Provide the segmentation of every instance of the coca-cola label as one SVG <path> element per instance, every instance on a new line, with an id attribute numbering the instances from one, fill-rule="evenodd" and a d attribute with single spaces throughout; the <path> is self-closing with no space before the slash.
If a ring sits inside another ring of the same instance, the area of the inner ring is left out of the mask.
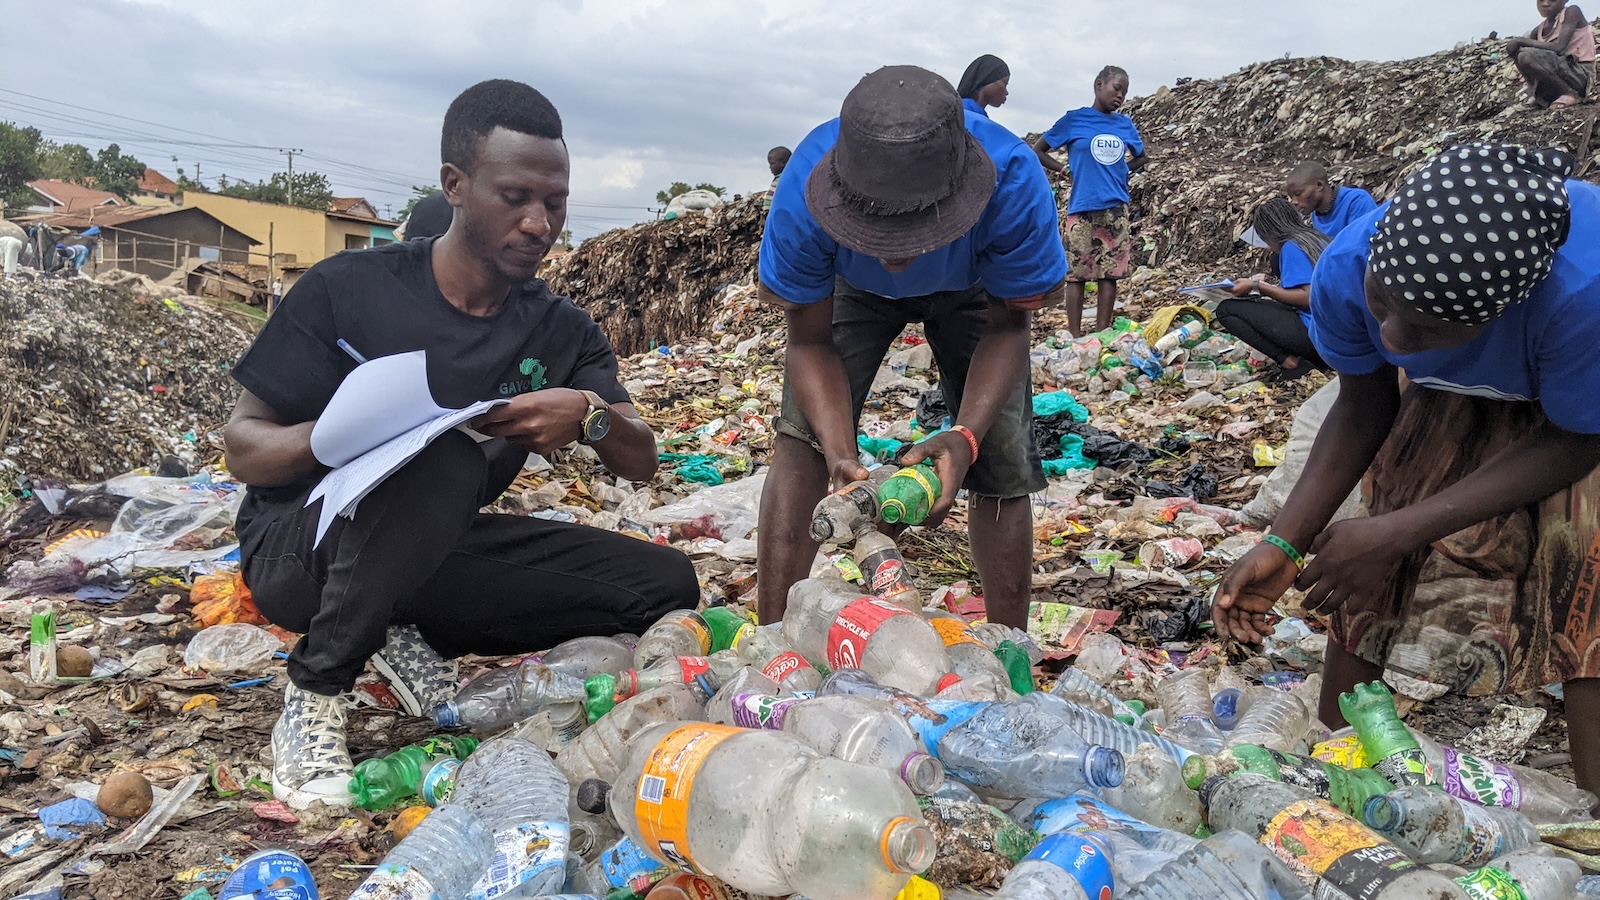
<path id="1" fill-rule="evenodd" d="M 776 696 L 757 694 L 737 694 L 732 699 L 732 719 L 735 725 L 746 728 L 776 730 L 781 729 L 788 709 L 801 701 L 797 698 L 781 698 Z"/>
<path id="2" fill-rule="evenodd" d="M 781 684 L 789 676 L 801 670 L 814 668 L 804 657 L 794 651 L 786 651 L 777 655 L 762 668 L 762 674 L 773 681 Z"/>
<path id="3" fill-rule="evenodd" d="M 863 598 L 851 602 L 839 612 L 829 630 L 826 649 L 828 665 L 834 670 L 859 667 L 868 641 L 883 623 L 897 616 L 913 614 L 909 610 L 882 600 Z"/>
<path id="4" fill-rule="evenodd" d="M 692 684 L 696 678 L 707 673 L 710 668 L 710 660 L 705 657 L 679 657 L 678 660 L 681 671 L 683 684 Z"/>
<path id="5" fill-rule="evenodd" d="M 1481 805 L 1520 809 L 1523 802 L 1523 789 L 1520 779 L 1509 767 L 1466 754 L 1449 747 L 1443 747 L 1444 761 L 1443 785 L 1449 794 Z"/>

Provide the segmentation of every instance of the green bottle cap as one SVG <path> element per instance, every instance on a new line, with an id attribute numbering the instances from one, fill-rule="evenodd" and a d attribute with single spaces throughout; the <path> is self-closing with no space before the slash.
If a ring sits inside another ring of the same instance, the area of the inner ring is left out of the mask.
<path id="1" fill-rule="evenodd" d="M 601 673 L 588 678 L 585 683 L 585 709 L 589 723 L 592 724 L 597 721 L 615 706 L 616 677 L 607 673 Z"/>

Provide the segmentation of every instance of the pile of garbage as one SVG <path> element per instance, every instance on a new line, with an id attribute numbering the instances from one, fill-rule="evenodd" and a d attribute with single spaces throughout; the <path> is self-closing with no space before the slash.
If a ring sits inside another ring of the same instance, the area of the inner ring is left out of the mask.
<path id="1" fill-rule="evenodd" d="M 209 433 L 225 421 L 238 392 L 228 372 L 254 335 L 252 324 L 180 291 L 164 291 L 140 278 L 140 292 L 83 278 L 16 278 L 0 281 L 0 479 L 0 484 L 26 474 L 93 482 L 172 456 L 193 468 L 215 455 Z"/>
<path id="2" fill-rule="evenodd" d="M 1213 265 L 1244 250 L 1235 240 L 1258 205 L 1281 191 L 1287 170 L 1304 159 L 1322 159 L 1336 181 L 1365 188 L 1385 200 L 1404 176 L 1433 153 L 1457 143 L 1485 140 L 1564 148 L 1579 155 L 1579 178 L 1600 178 L 1594 107 L 1536 110 L 1527 103 L 1525 89 L 1499 38 L 1485 38 L 1433 55 L 1404 60 L 1355 62 L 1329 57 L 1282 59 L 1253 64 L 1223 78 L 1195 80 L 1128 101 L 1123 111 L 1133 118 L 1146 142 L 1149 164 L 1131 180 L 1135 261 L 1151 265 Z"/>

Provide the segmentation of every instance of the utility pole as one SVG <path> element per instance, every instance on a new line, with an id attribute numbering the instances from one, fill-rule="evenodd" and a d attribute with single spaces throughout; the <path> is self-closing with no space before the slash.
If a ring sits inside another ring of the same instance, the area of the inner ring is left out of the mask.
<path id="1" fill-rule="evenodd" d="M 293 205 L 294 195 L 293 172 L 293 158 L 295 154 L 305 152 L 301 149 L 290 149 L 280 148 L 279 152 L 287 155 L 287 197 L 289 205 Z"/>

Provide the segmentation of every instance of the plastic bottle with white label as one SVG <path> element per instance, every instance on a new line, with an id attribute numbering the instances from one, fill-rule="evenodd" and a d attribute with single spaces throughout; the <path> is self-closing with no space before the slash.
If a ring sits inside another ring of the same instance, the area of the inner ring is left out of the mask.
<path id="1" fill-rule="evenodd" d="M 350 896 L 359 900 L 430 900 L 462 897 L 489 866 L 494 856 L 495 844 L 490 827 L 468 808 L 447 802 L 429 813 L 387 856 Z"/>
<path id="2" fill-rule="evenodd" d="M 983 796 L 1012 799 L 1064 797 L 1075 792 L 1096 792 L 1122 783 L 1125 759 L 1117 750 L 1088 743 L 1064 721 L 1041 711 L 1040 699 L 1048 696 L 1036 692 L 1007 703 L 961 703 L 937 702 L 932 706 L 944 717 L 942 724 L 919 718 L 910 722 L 922 737 L 924 745 L 937 756 L 949 776 L 959 778 Z"/>
<path id="3" fill-rule="evenodd" d="M 635 894 L 643 895 L 666 868 L 663 862 L 651 856 L 631 838 L 623 836 L 585 865 L 572 880 L 573 889 L 604 898 L 620 888 L 636 888 Z M 609 813 L 596 814 L 609 818 Z"/>
<path id="4" fill-rule="evenodd" d="M 435 724 L 442 728 L 463 727 L 478 733 L 492 732 L 521 721 L 544 709 L 563 703 L 582 702 L 585 696 L 584 682 L 573 675 L 554 670 L 534 659 L 527 659 L 517 666 L 493 670 L 473 680 L 463 687 L 453 699 L 435 706 L 432 713 Z"/>
<path id="5" fill-rule="evenodd" d="M 830 618 L 806 608 L 799 614 L 786 615 L 784 633 L 804 653 L 821 647 L 823 661 L 831 669 L 860 668 L 885 685 L 918 694 L 932 695 L 945 683 L 956 681 L 942 637 L 918 614 L 887 600 L 859 597 L 837 607 Z M 820 598 L 827 603 L 815 609 L 827 610 L 835 594 Z M 796 597 L 791 590 L 791 603 Z"/>
<path id="6" fill-rule="evenodd" d="M 1376 832 L 1303 789 L 1250 773 L 1213 777 L 1206 781 L 1199 792 L 1213 830 L 1234 829 L 1255 837 L 1287 863 L 1319 897 L 1359 896 L 1367 900 L 1465 900 L 1469 897 L 1449 875 L 1424 867 Z"/>
<path id="7" fill-rule="evenodd" d="M 1107 801 L 1117 808 L 1151 824 L 1183 834 L 1193 834 L 1205 824 L 1197 792 L 1186 785 L 1178 764 L 1159 747 L 1141 744 L 1132 755 L 1126 757 L 1122 783 L 1103 792 Z"/>
<path id="8" fill-rule="evenodd" d="M 565 859 L 569 842 L 568 783 L 547 753 L 533 743 L 507 735 L 484 743 L 459 769 L 449 803 L 473 811 L 494 832 L 495 859 L 467 896 L 469 900 L 505 896 L 536 896 L 560 890 L 565 880 Z"/>
<path id="9" fill-rule="evenodd" d="M 1105 837 L 1093 832 L 1082 834 L 1066 832 L 1048 835 L 1011 869 L 996 897 L 1008 900 L 1101 900 L 1112 896 L 1114 885 L 1111 844 Z"/>
<path id="10" fill-rule="evenodd" d="M 812 900 L 853 900 L 894 897 L 914 873 L 923 871 L 934 861 L 935 841 L 910 790 L 889 772 L 820 755 L 795 737 L 775 731 L 742 729 L 699 723 L 666 723 L 648 728 L 633 741 L 629 761 L 609 795 L 609 807 L 623 831 L 654 857 L 717 878 L 737 889 L 760 895 L 803 894 Z"/>
<path id="11" fill-rule="evenodd" d="M 1420 863 L 1452 863 L 1468 868 L 1482 867 L 1496 857 L 1539 843 L 1537 828 L 1517 811 L 1472 804 L 1432 787 L 1413 786 L 1370 798 L 1365 805 L 1363 816 L 1367 825 L 1385 836 Z"/>
<path id="12" fill-rule="evenodd" d="M 1206 672 L 1202 669 L 1194 668 L 1178 672 L 1162 681 L 1157 689 L 1166 723 L 1164 736 L 1196 753 L 1213 754 L 1221 750 L 1227 741 L 1212 720 L 1213 703 Z"/>
<path id="13" fill-rule="evenodd" d="M 640 639 L 634 653 L 633 668 L 641 670 L 664 658 L 685 656 L 696 657 L 705 656 L 711 652 L 712 640 L 710 628 L 698 613 L 688 610 L 675 610 L 666 614 L 648 629 Z"/>
<path id="14" fill-rule="evenodd" d="M 819 687 L 823 679 L 821 673 L 782 635 L 781 624 L 764 626 L 746 625 L 735 636 L 732 649 L 737 657 L 777 683 L 782 690 L 792 693 L 813 692 Z"/>
<path id="15" fill-rule="evenodd" d="M 574 788 L 586 780 L 597 779 L 609 782 L 615 779 L 627 757 L 627 742 L 635 735 L 651 725 L 663 722 L 703 720 L 706 697 L 697 686 L 671 685 L 630 698 L 581 733 L 573 743 L 562 748 L 555 757 L 556 764 Z"/>

